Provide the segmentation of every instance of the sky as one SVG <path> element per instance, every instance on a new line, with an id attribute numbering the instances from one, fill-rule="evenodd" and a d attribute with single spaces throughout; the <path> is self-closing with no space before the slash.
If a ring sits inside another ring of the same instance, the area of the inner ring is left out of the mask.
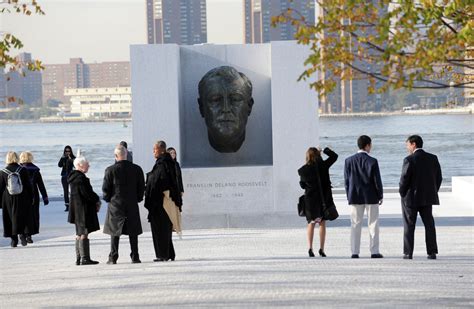
<path id="1" fill-rule="evenodd" d="M 46 64 L 68 63 L 70 58 L 81 57 L 87 63 L 110 61 L 129 61 L 129 44 L 146 44 L 146 0 L 37 0 L 47 15 L 41 16 L 24 16 L 17 14 L 0 14 L 0 31 L 10 32 L 16 35 L 24 44 L 23 51 L 32 53 L 33 58 L 39 59 Z M 242 0 L 207 0 L 207 17 L 208 43 L 223 44 L 243 44 L 243 23 Z"/>

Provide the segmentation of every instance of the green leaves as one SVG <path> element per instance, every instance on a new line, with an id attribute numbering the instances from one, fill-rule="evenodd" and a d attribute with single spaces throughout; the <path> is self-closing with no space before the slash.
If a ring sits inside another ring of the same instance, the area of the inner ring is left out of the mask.
<path id="1" fill-rule="evenodd" d="M 297 28 L 295 38 L 298 43 L 311 46 L 311 52 L 305 62 L 306 70 L 300 75 L 299 80 L 307 80 L 319 71 L 317 79 L 309 84 L 313 88 L 323 97 L 332 91 L 339 80 L 358 79 L 362 78 L 369 79 L 368 93 L 376 93 L 401 88 L 449 88 L 454 81 L 454 87 L 474 87 L 474 52 L 472 48 L 474 44 L 474 3 L 470 0 L 399 0 L 395 1 L 383 0 L 376 1 L 354 0 L 325 0 L 318 2 L 323 13 L 316 21 L 315 25 L 309 24 L 302 19 L 298 12 L 287 10 L 272 18 L 273 27 L 285 22 Z"/>
<path id="2" fill-rule="evenodd" d="M 9 72 L 17 71 L 24 75 L 26 70 L 35 71 L 44 69 L 41 62 L 37 60 L 33 62 L 22 62 L 11 54 L 11 50 L 14 49 L 19 50 L 23 48 L 23 44 L 20 39 L 10 33 L 2 32 L 0 30 L 0 68 L 3 72 L 5 69 Z M 29 16 L 33 13 L 41 15 L 45 14 L 38 3 L 34 0 L 20 2 L 19 0 L 3 0 L 0 4 L 0 14 L 17 13 Z M 6 105 L 12 102 L 16 102 L 22 105 L 23 101 L 19 98 L 15 98 L 11 97 L 5 98 L 0 97 L 0 105 Z"/>

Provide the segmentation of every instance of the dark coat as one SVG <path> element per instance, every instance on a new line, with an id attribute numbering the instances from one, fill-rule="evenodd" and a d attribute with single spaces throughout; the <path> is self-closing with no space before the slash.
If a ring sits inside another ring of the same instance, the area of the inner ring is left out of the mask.
<path id="1" fill-rule="evenodd" d="M 27 170 L 30 182 L 32 186 L 33 200 L 32 212 L 33 218 L 33 226 L 28 229 L 27 234 L 32 235 L 39 233 L 40 221 L 40 211 L 39 207 L 40 201 L 40 191 L 44 202 L 45 202 L 45 206 L 48 202 L 48 197 L 46 189 L 41 175 L 40 170 L 35 164 L 31 163 L 21 164 Z"/>
<path id="2" fill-rule="evenodd" d="M 3 210 L 3 216 L 4 237 L 11 237 L 25 232 L 25 228 L 29 227 L 33 225 L 32 206 L 33 201 L 31 184 L 28 177 L 28 173 L 25 168 L 21 168 L 20 172 L 20 177 L 23 187 L 22 193 L 15 195 L 10 195 L 7 189 L 8 174 L 0 171 L 0 189 L 1 201 L 0 206 Z M 16 171 L 19 165 L 15 163 L 13 163 L 6 166 L 6 169 L 12 172 Z"/>
<path id="3" fill-rule="evenodd" d="M 336 162 L 338 155 L 328 148 L 324 148 L 324 153 L 329 156 L 326 160 L 322 160 L 322 158 L 318 158 L 315 164 L 306 164 L 299 169 L 298 173 L 300 177 L 300 187 L 305 190 L 305 214 L 308 222 L 313 221 L 314 219 L 323 217 L 323 199 L 326 205 L 334 205 L 332 193 L 332 188 L 329 173 L 329 168 Z"/>
<path id="4" fill-rule="evenodd" d="M 87 233 L 91 233 L 100 229 L 97 213 L 97 204 L 100 200 L 98 195 L 94 192 L 89 179 L 85 174 L 75 169 L 68 177 L 68 181 L 71 191 L 70 204 L 68 222 L 75 224 L 82 229 L 87 229 Z"/>
<path id="5" fill-rule="evenodd" d="M 442 174 L 440 165 L 437 156 L 424 151 L 423 149 L 418 149 L 412 154 L 404 158 L 401 176 L 399 186 L 399 192 L 402 198 L 403 204 L 410 208 L 414 208 L 432 205 L 439 205 L 439 201 L 438 192 L 442 182 Z"/>
<path id="6" fill-rule="evenodd" d="M 138 203 L 142 201 L 145 187 L 144 174 L 141 167 L 126 160 L 121 160 L 106 169 L 102 188 L 104 201 L 109 202 L 104 227 L 104 233 L 114 236 L 119 236 L 123 234 L 128 235 L 139 235 L 143 233 L 140 218 Z"/>
<path id="7" fill-rule="evenodd" d="M 147 173 L 145 196 L 145 201 L 144 206 L 149 212 L 149 216 L 158 213 L 159 207 L 163 208 L 163 192 L 169 189 L 171 198 L 178 207 L 182 206 L 181 192 L 179 189 L 177 182 L 175 162 L 167 152 L 157 159 L 151 171 Z"/>
<path id="8" fill-rule="evenodd" d="M 176 160 L 175 162 L 175 166 L 176 174 L 178 189 L 181 193 L 184 193 L 184 189 L 182 177 L 182 172 L 180 166 L 180 165 Z"/>
<path id="9" fill-rule="evenodd" d="M 58 167 L 61 167 L 61 175 L 62 177 L 66 177 L 71 173 L 74 168 L 73 161 L 74 163 L 75 156 L 71 154 L 71 158 L 67 158 L 69 157 L 63 155 L 60 159 L 58 163 Z"/>
<path id="10" fill-rule="evenodd" d="M 345 161 L 344 174 L 346 195 L 350 205 L 371 204 L 378 204 L 383 198 L 383 187 L 379 168 L 378 161 L 364 152 L 360 152 L 348 157 Z"/>

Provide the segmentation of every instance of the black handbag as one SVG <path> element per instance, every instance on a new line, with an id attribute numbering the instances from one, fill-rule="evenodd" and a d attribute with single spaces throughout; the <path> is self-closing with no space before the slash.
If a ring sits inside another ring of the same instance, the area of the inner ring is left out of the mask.
<path id="1" fill-rule="evenodd" d="M 330 205 L 329 206 L 324 203 L 323 204 L 323 219 L 326 220 L 332 221 L 338 218 L 339 216 L 338 212 L 335 205 L 334 204 Z"/>
<path id="2" fill-rule="evenodd" d="M 305 217 L 305 197 L 306 196 L 302 195 L 299 197 L 298 206 L 297 204 L 298 215 L 301 217 Z"/>

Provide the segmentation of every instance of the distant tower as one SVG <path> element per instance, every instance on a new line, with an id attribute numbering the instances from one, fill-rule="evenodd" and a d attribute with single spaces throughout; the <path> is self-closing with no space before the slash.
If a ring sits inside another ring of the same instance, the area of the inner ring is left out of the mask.
<path id="1" fill-rule="evenodd" d="M 31 71 L 26 68 L 26 64 L 34 61 L 30 53 L 20 53 L 17 57 L 18 62 L 22 63 L 25 67 L 20 70 L 20 72 L 15 71 L 6 73 L 7 78 L 9 79 L 5 84 L 6 86 L 5 91 L 7 97 L 14 97 L 21 100 L 28 105 L 40 106 L 42 103 L 42 76 L 40 71 Z"/>
<path id="2" fill-rule="evenodd" d="M 146 0 L 147 20 L 147 36 L 149 44 L 153 44 L 174 43 L 184 45 L 190 45 L 203 43 L 207 43 L 206 0 Z"/>
<path id="3" fill-rule="evenodd" d="M 315 23 L 315 0 L 294 0 L 292 3 L 287 0 L 244 0 L 244 37 L 245 43 L 261 43 L 282 40 L 294 40 L 295 28 L 289 24 L 280 24 L 275 28 L 271 27 L 271 17 L 278 15 L 289 8 L 296 10 L 304 16 L 308 22 Z"/>

